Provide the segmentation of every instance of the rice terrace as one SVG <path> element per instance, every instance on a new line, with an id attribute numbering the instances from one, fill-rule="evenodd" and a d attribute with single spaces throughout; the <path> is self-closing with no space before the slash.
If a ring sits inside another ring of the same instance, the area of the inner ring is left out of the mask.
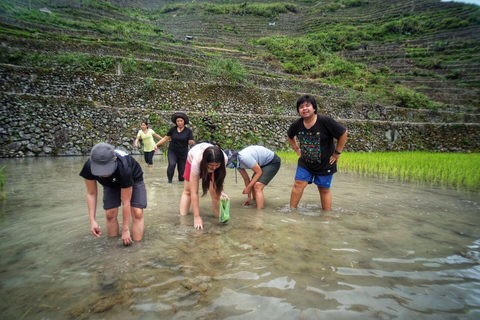
<path id="1" fill-rule="evenodd" d="M 177 0 L 49 0 L 3 0 L 0 4 L 0 309 L 4 319 L 480 319 L 480 4 L 434 0 L 301 0 L 297 1 Z M 245 204 L 244 179 L 228 168 L 223 187 L 231 202 L 229 223 L 222 223 L 212 215 L 210 195 L 199 199 L 203 230 L 193 228 L 193 213 L 182 217 L 178 210 L 186 182 L 167 179 L 169 143 L 159 147 L 150 168 L 135 140 L 143 120 L 163 138 L 172 126 L 172 113 L 185 112 L 196 143 L 206 141 L 237 152 L 249 145 L 261 145 L 281 156 L 281 168 L 265 189 L 265 209 Z M 124 248 L 121 237 L 108 237 L 104 211 L 99 203 L 96 217 L 103 234 L 98 239 L 90 233 L 85 182 L 79 175 L 94 145 L 104 141 L 140 162 L 148 196 L 143 239 Z M 312 95 L 318 103 L 318 114 L 327 115 L 349 130 L 332 183 L 333 207 L 323 211 L 317 187 L 308 184 L 296 210 L 289 206 L 299 158 L 287 139 L 287 131 L 299 115 L 295 102 L 303 95 Z"/>

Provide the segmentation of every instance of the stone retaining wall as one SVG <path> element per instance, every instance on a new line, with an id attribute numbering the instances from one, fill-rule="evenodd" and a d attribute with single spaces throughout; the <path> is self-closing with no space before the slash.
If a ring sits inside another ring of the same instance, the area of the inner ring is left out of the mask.
<path id="1" fill-rule="evenodd" d="M 3 93 L 66 97 L 74 99 L 82 98 L 103 105 L 122 108 L 137 108 L 147 110 L 170 110 L 181 109 L 191 112 L 211 112 L 290 116 L 296 116 L 295 101 L 303 94 L 290 90 L 285 90 L 280 80 L 270 84 L 273 89 L 239 85 L 235 86 L 216 83 L 173 81 L 147 78 L 76 72 L 67 72 L 51 70 L 43 71 L 39 69 L 1 65 L 0 70 L 0 81 Z M 429 110 L 419 110 L 370 104 L 353 99 L 343 99 L 324 96 L 309 92 L 317 97 L 320 111 L 334 118 L 346 119 L 444 123 L 480 123 L 480 115 L 457 112 L 448 112 Z"/>
<path id="2" fill-rule="evenodd" d="M 44 98 L 23 96 L 22 99 L 13 99 L 8 95 L 3 95 L 0 99 L 0 123 L 0 157 L 67 155 L 87 155 L 94 144 L 104 141 L 133 153 L 139 152 L 133 149 L 133 143 L 143 119 L 150 119 L 153 129 L 163 136 L 172 124 L 170 118 L 173 111 L 161 111 L 144 108 L 115 108 L 98 106 L 87 100 L 60 98 Z M 364 120 L 338 120 L 348 128 L 349 134 L 346 151 L 427 150 L 450 152 L 478 151 L 480 147 L 480 126 L 476 124 L 440 124 L 395 122 Z M 223 147 L 239 149 L 250 144 L 261 144 L 276 150 L 290 150 L 286 137 L 287 128 L 296 117 L 292 116 L 243 114 L 206 111 L 202 112 L 193 112 L 186 110 L 191 119 L 191 126 L 196 141 L 206 140 L 218 143 Z"/>

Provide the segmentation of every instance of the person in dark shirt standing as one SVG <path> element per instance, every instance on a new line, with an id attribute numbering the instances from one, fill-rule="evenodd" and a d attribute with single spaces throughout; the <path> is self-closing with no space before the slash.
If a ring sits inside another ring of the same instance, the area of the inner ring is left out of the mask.
<path id="1" fill-rule="evenodd" d="M 329 117 L 317 114 L 317 105 L 315 99 L 309 95 L 305 95 L 298 99 L 296 104 L 297 110 L 301 118 L 294 121 L 287 131 L 287 139 L 299 157 L 294 186 L 291 193 L 290 204 L 290 208 L 296 208 L 303 194 L 305 187 L 313 182 L 317 185 L 320 195 L 322 208 L 327 211 L 331 210 L 332 202 L 332 195 L 330 189 L 333 175 L 337 170 L 337 163 L 346 142 L 348 130 L 345 127 Z M 334 138 L 338 140 L 335 147 Z M 299 146 L 295 139 L 296 136 Z"/>
<path id="2" fill-rule="evenodd" d="M 134 241 L 141 241 L 143 237 L 144 225 L 143 209 L 147 207 L 146 187 L 143 178 L 143 172 L 139 163 L 132 157 L 123 151 L 115 150 L 112 145 L 105 143 L 99 143 L 92 148 L 90 158 L 86 161 L 80 174 L 85 180 L 87 191 L 87 203 L 91 225 L 91 231 L 95 237 L 100 237 L 101 231 L 96 220 L 97 194 L 97 181 L 102 185 L 104 190 L 103 201 L 104 208 L 106 212 L 106 221 L 107 233 L 109 237 L 119 236 L 118 208 L 123 205 L 122 211 L 123 215 L 122 234 L 122 239 L 123 245 L 128 246 Z M 130 234 L 130 216 L 132 216 L 132 231 Z"/>
<path id="3" fill-rule="evenodd" d="M 183 177 L 185 168 L 188 151 L 188 146 L 194 145 L 193 134 L 191 129 L 185 126 L 190 122 L 188 116 L 180 111 L 172 115 L 172 122 L 176 124 L 176 126 L 171 127 L 167 133 L 156 145 L 158 146 L 170 140 L 171 140 L 168 150 L 168 161 L 167 174 L 168 182 L 172 183 L 176 165 L 177 167 L 179 181 L 184 181 Z"/>

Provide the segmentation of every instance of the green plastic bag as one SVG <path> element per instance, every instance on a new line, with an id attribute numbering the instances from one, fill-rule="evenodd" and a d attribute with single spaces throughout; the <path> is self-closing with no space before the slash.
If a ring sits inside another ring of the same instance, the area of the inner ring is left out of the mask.
<path id="1" fill-rule="evenodd" d="M 230 209 L 230 199 L 226 197 L 221 197 L 220 202 L 220 209 L 219 220 L 221 223 L 225 223 L 230 219 L 229 215 Z"/>

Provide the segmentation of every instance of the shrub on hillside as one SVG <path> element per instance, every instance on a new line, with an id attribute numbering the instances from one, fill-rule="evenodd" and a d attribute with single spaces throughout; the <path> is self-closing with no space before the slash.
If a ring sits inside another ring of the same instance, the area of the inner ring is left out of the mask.
<path id="1" fill-rule="evenodd" d="M 288 63 L 283 64 L 283 67 L 286 72 L 292 74 L 302 74 L 302 71 L 294 64 L 290 62 L 286 62 Z"/>
<path id="2" fill-rule="evenodd" d="M 270 18 L 275 18 L 281 13 L 293 12 L 294 13 L 298 12 L 298 7 L 296 4 L 286 3 L 275 3 L 271 4 L 253 3 L 249 3 L 245 2 L 240 4 L 224 4 L 202 3 L 201 8 L 206 11 L 211 13 L 218 14 L 248 15 L 252 15 L 265 17 Z"/>
<path id="3" fill-rule="evenodd" d="M 392 93 L 392 97 L 396 105 L 401 107 L 418 109 L 421 108 L 432 108 L 433 106 L 432 102 L 424 95 L 402 86 L 395 86 L 395 87 Z"/>
<path id="4" fill-rule="evenodd" d="M 448 74 L 446 76 L 447 79 L 451 80 L 460 79 L 462 77 L 463 71 L 462 69 L 457 69 L 453 70 Z"/>
<path id="5" fill-rule="evenodd" d="M 367 0 L 341 0 L 340 3 L 344 5 L 346 7 L 359 7 L 365 4 L 367 4 L 370 2 Z"/>
<path id="6" fill-rule="evenodd" d="M 168 4 L 160 9 L 160 13 L 166 14 L 165 13 L 173 12 L 184 9 L 186 8 L 185 4 Z"/>
<path id="7" fill-rule="evenodd" d="M 232 59 L 214 59 L 208 64 L 207 69 L 209 73 L 226 81 L 232 84 L 240 83 L 243 82 L 248 75 L 248 71 L 238 60 Z"/>

